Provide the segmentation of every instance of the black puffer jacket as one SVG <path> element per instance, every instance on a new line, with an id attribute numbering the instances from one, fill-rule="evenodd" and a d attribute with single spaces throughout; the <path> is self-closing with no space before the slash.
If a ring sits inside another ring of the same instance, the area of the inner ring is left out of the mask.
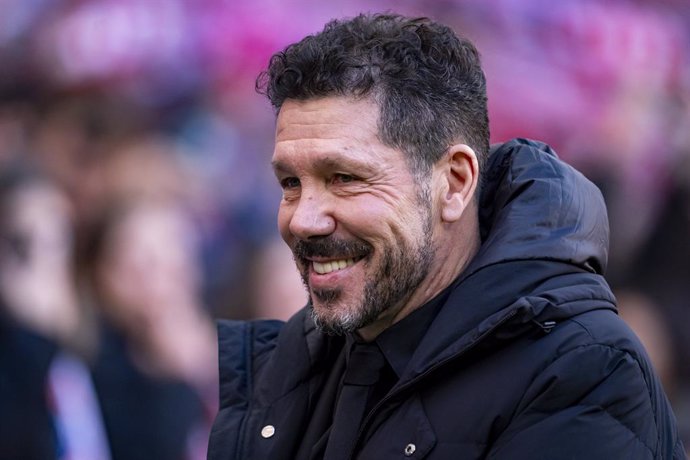
<path id="1" fill-rule="evenodd" d="M 615 299 L 601 274 L 607 262 L 608 226 L 604 203 L 598 190 L 578 172 L 558 160 L 547 146 L 531 141 L 515 140 L 493 149 L 481 202 L 482 246 L 474 260 L 461 276 L 413 356 L 402 378 L 364 420 L 355 454 L 356 459 L 589 459 L 685 459 L 672 411 L 641 344 L 616 314 Z M 304 309 L 284 325 L 278 322 L 224 322 L 220 324 L 221 406 L 210 440 L 209 459 L 293 459 L 329 365 L 343 341 L 317 332 Z"/>

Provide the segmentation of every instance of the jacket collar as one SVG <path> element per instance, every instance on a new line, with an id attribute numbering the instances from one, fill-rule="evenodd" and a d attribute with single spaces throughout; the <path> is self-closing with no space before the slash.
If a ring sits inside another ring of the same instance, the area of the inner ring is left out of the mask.
<path id="1" fill-rule="evenodd" d="M 576 170 L 559 160 L 554 152 L 544 144 L 520 138 L 492 148 L 480 199 L 480 223 L 482 244 L 474 259 L 453 285 L 452 292 L 415 353 L 399 385 L 419 377 L 442 363 L 478 346 L 480 342 L 483 349 L 515 337 L 539 325 L 546 331 L 553 323 L 589 310 L 604 308 L 615 310 L 615 299 L 602 275 L 607 263 L 608 241 L 608 220 L 602 195 L 597 187 Z"/>

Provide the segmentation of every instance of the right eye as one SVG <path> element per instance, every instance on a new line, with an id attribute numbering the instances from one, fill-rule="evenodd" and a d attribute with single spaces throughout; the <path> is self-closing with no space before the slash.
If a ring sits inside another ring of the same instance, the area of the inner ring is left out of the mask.
<path id="1" fill-rule="evenodd" d="M 280 184 L 284 191 L 285 190 L 289 190 L 297 188 L 300 186 L 300 182 L 298 178 L 294 177 L 287 177 L 280 180 Z"/>

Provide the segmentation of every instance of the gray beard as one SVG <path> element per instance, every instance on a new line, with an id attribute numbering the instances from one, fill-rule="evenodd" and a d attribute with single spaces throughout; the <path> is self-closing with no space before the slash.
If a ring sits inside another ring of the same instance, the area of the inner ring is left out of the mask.
<path id="1" fill-rule="evenodd" d="M 332 335 L 340 335 L 353 332 L 371 324 L 388 308 L 401 304 L 408 300 L 416 289 L 429 274 L 435 255 L 435 251 L 430 236 L 432 232 L 431 200 L 427 190 L 423 190 L 419 198 L 420 205 L 426 212 L 421 216 L 424 220 L 424 227 L 415 248 L 401 243 L 387 248 L 382 258 L 380 268 L 364 287 L 361 304 L 346 315 L 336 318 L 322 317 L 312 306 L 311 311 L 312 318 L 317 328 L 324 333 Z M 338 301 L 342 293 L 340 289 L 332 290 L 315 290 L 313 294 L 326 308 Z M 303 279 L 310 297 L 310 304 L 313 305 L 313 300 L 307 284 L 307 276 L 305 272 Z M 366 259 L 362 263 L 369 263 Z"/>
<path id="2" fill-rule="evenodd" d="M 311 309 L 312 318 L 316 326 L 321 332 L 332 335 L 340 335 L 353 332 L 371 324 L 384 312 L 391 307 L 405 302 L 426 277 L 429 273 L 434 254 L 431 243 L 428 239 L 416 252 L 405 246 L 397 246 L 388 251 L 384 255 L 380 269 L 374 278 L 367 282 L 363 291 L 363 296 L 361 304 L 349 314 L 344 317 L 331 318 L 322 318 L 315 309 Z M 336 303 L 341 296 L 341 289 L 333 290 L 318 290 L 313 293 L 326 308 Z"/>

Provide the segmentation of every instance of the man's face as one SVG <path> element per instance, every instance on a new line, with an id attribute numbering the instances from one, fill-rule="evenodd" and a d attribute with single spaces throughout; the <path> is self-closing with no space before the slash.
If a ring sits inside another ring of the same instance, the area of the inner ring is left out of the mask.
<path id="1" fill-rule="evenodd" d="M 377 136 L 378 109 L 374 102 L 342 97 L 331 97 L 304 101 L 287 100 L 278 115 L 273 166 L 283 191 L 278 217 L 280 233 L 292 250 L 310 297 L 316 322 L 324 331 L 338 333 L 354 331 L 381 321 L 390 321 L 404 306 L 429 273 L 435 255 L 432 242 L 432 204 L 426 184 L 417 184 L 401 152 L 383 144 Z"/>

